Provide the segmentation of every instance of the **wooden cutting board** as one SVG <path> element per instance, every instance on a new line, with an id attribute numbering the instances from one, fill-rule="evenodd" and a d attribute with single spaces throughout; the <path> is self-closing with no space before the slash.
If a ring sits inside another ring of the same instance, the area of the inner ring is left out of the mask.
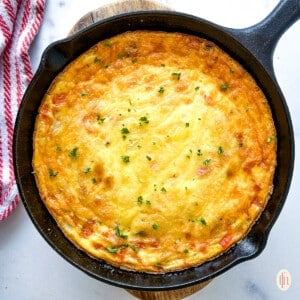
<path id="1" fill-rule="evenodd" d="M 120 0 L 103 6 L 88 13 L 81 18 L 76 23 L 72 28 L 69 34 L 70 35 L 102 19 L 113 16 L 118 14 L 130 12 L 134 11 L 157 10 L 173 10 L 167 6 L 157 2 L 150 0 Z M 211 280 L 205 282 L 188 287 L 176 290 L 151 292 L 145 291 L 127 290 L 130 294 L 139 299 L 152 300 L 173 300 L 182 299 L 191 295 L 197 292 L 206 286 Z"/>

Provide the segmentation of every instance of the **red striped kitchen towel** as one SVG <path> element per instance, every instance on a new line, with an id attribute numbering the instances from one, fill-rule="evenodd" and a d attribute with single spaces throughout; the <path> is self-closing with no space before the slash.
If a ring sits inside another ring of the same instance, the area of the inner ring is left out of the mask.
<path id="1" fill-rule="evenodd" d="M 17 205 L 19 201 L 19 197 L 15 181 L 13 168 L 12 149 L 13 129 L 18 108 L 25 90 L 32 77 L 32 71 L 28 51 L 31 43 L 39 28 L 44 12 L 45 0 L 0 0 L 0 197 L 0 221 L 6 218 Z"/>

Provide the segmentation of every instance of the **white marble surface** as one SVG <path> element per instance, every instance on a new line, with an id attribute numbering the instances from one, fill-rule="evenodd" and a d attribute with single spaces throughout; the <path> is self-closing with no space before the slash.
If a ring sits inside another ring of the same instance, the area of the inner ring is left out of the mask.
<path id="1" fill-rule="evenodd" d="M 296 183 L 300 181 L 299 163 L 300 123 L 300 74 L 299 70 L 300 62 L 300 21 L 290 28 L 279 41 L 274 56 L 274 65 L 277 78 L 289 106 L 294 126 L 296 145 L 296 152 L 295 171 L 288 198 L 281 214 L 271 232 L 266 248 L 259 257 L 236 266 L 217 278 L 204 289 L 187 299 L 198 299 L 265 300 L 282 299 L 293 300 L 300 299 L 300 235 L 298 230 L 300 223 L 299 213 L 300 209 L 300 188 Z M 21 203 L 8 219 L 0 223 L 0 300 L 30 300 L 41 299 L 50 300 L 70 299 L 74 300 L 89 299 L 134 299 L 123 290 L 103 283 L 91 278 L 69 264 L 48 246 L 33 226 Z M 219 0 L 200 1 L 190 0 L 166 0 L 161 2 L 169 4 L 177 10 L 193 14 L 222 25 L 237 28 L 242 28 L 256 23 L 269 13 L 279 0 Z M 109 2 L 105 0 L 47 0 L 44 19 L 40 32 L 31 48 L 32 67 L 36 70 L 42 51 L 49 43 L 66 36 L 72 26 L 79 17 L 91 10 Z M 288 269 L 292 277 L 292 285 L 288 291 L 280 291 L 276 285 L 276 274 L 282 268 Z"/>

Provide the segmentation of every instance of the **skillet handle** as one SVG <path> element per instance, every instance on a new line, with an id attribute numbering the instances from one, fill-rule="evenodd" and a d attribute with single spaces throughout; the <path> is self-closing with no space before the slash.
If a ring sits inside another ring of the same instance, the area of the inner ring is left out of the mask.
<path id="1" fill-rule="evenodd" d="M 293 24 L 300 18 L 300 0 L 281 0 L 271 13 L 267 17 L 257 24 L 247 28 L 241 29 L 230 29 L 232 28 L 225 29 L 228 31 L 249 50 L 250 50 L 262 64 L 272 78 L 275 79 L 275 76 L 273 66 L 273 52 L 282 34 Z"/>

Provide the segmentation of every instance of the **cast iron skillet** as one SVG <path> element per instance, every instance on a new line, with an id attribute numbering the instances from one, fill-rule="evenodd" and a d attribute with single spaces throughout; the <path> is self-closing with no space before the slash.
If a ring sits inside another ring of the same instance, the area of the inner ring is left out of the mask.
<path id="1" fill-rule="evenodd" d="M 257 256 L 264 248 L 270 230 L 281 210 L 288 192 L 293 170 L 294 152 L 294 141 L 291 120 L 285 100 L 276 81 L 272 64 L 273 51 L 279 38 L 284 31 L 300 17 L 300 0 L 286 0 L 280 2 L 273 12 L 259 24 L 242 30 L 236 30 L 222 27 L 196 17 L 180 13 L 165 11 L 138 12 L 112 17 L 99 22 L 69 38 L 51 44 L 45 51 L 42 57 L 40 65 L 24 96 L 16 121 L 13 147 L 15 173 L 17 183 L 22 200 L 29 215 L 40 233 L 53 248 L 68 261 L 91 276 L 104 282 L 127 289 L 148 290 L 167 290 L 185 287 L 210 279 L 224 272 L 238 263 Z M 278 164 L 275 175 L 274 184 L 274 191 L 266 208 L 257 222 L 246 237 L 240 242 L 222 255 L 202 265 L 181 271 L 164 274 L 148 274 L 123 270 L 91 258 L 79 250 L 65 238 L 41 201 L 32 172 L 32 140 L 35 118 L 42 98 L 55 76 L 71 61 L 81 53 L 100 40 L 105 39 L 122 32 L 137 29 L 146 29 L 184 32 L 212 40 L 243 65 L 255 78 L 268 99 L 273 115 L 278 135 Z"/>

